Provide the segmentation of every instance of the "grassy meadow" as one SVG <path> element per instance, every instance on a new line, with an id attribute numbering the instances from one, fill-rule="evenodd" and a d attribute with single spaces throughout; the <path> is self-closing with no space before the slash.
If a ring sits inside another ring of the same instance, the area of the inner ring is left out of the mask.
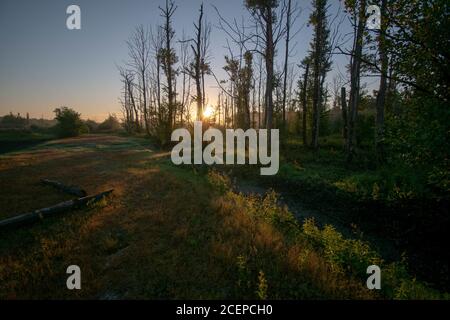
<path id="1" fill-rule="evenodd" d="M 89 195 L 114 188 L 114 195 L 84 209 L 46 219 L 34 225 L 16 230 L 0 231 L 0 299 L 284 299 L 447 299 L 448 295 L 416 278 L 405 260 L 385 261 L 381 252 L 361 235 L 348 237 L 331 225 L 323 226 L 311 219 L 297 219 L 275 192 L 269 190 L 264 194 L 239 191 L 238 181 L 251 174 L 236 168 L 227 173 L 223 169 L 188 166 L 176 167 L 170 162 L 169 152 L 156 149 L 145 139 L 113 135 L 85 135 L 80 137 L 50 141 L 20 150 L 0 155 L 0 219 L 48 206 L 71 198 L 66 195 L 40 184 L 39 180 L 45 177 L 84 187 Z M 366 267 L 372 263 L 383 267 L 383 286 L 381 291 L 369 291 L 366 286 Z M 66 267 L 74 264 L 80 266 L 82 274 L 82 290 L 69 291 L 66 287 Z M 292 166 L 301 166 L 297 161 Z"/>

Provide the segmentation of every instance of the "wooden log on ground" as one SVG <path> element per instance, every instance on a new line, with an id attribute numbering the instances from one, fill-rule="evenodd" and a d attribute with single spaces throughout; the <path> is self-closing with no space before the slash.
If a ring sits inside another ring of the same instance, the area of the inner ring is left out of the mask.
<path id="1" fill-rule="evenodd" d="M 87 195 L 86 191 L 76 186 L 68 186 L 63 184 L 63 183 L 53 180 L 45 179 L 40 180 L 43 184 L 51 186 L 66 193 L 77 196 L 78 197 L 86 197 Z"/>
<path id="2" fill-rule="evenodd" d="M 66 212 L 86 206 L 89 203 L 94 203 L 98 201 L 111 194 L 114 190 L 108 190 L 110 191 L 103 192 L 96 195 L 84 197 L 60 203 L 56 205 L 20 215 L 0 221 L 0 229 L 19 227 L 20 226 L 33 223 L 41 220 L 47 217 L 57 214 Z"/>

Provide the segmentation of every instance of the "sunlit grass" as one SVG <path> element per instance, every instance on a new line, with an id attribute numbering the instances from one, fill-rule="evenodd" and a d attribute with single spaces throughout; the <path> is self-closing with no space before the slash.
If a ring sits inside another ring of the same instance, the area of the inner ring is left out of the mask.
<path id="1" fill-rule="evenodd" d="M 378 255 L 363 243 L 347 240 L 331 229 L 320 230 L 310 223 L 303 228 L 286 208 L 278 204 L 277 195 L 272 191 L 263 198 L 238 194 L 231 190 L 231 181 L 228 176 L 193 166 L 175 168 L 165 156 L 157 157 L 158 153 L 136 152 L 148 147 L 113 137 L 111 144 L 130 144 L 129 148 L 104 148 L 90 151 L 80 150 L 68 153 L 61 149 L 46 149 L 37 158 L 23 153 L 0 159 L 0 180 L 7 181 L 11 191 L 4 191 L 0 200 L 1 207 L 12 213 L 39 207 L 63 199 L 63 195 L 34 184 L 40 178 L 52 173 L 52 177 L 87 188 L 89 194 L 111 188 L 116 189 L 113 196 L 84 210 L 52 218 L 30 227 L 0 234 L 0 298 L 37 298 L 70 299 L 88 298 L 107 299 L 111 298 L 150 299 L 361 299 L 414 297 L 418 298 L 439 297 L 422 284 L 413 282 L 400 265 L 392 269 L 398 280 L 381 295 L 367 290 L 361 271 L 366 263 L 378 261 Z M 82 272 L 82 291 L 71 292 L 65 288 L 66 267 L 73 264 L 80 265 Z M 73 139 L 70 143 L 82 146 L 89 141 Z M 107 139 L 102 137 L 101 144 L 108 144 Z M 19 156 L 24 165 L 16 165 Z"/>

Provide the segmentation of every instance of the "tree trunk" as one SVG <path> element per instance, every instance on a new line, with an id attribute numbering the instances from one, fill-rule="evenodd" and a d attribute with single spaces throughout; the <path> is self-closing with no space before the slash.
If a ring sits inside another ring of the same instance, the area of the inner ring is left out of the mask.
<path id="1" fill-rule="evenodd" d="M 307 144 L 307 89 L 309 74 L 310 63 L 307 63 L 306 66 L 303 83 L 302 94 L 302 109 L 303 107 L 302 114 L 302 129 L 303 145 L 306 146 Z"/>
<path id="2" fill-rule="evenodd" d="M 355 154 L 355 146 L 357 137 L 356 128 L 356 123 L 357 119 L 360 94 L 360 75 L 363 41 L 363 35 L 366 22 L 366 0 L 361 0 L 360 5 L 358 23 L 355 41 L 353 57 L 351 67 L 351 86 L 349 102 L 349 126 L 347 150 L 347 161 L 351 163 Z"/>
<path id="3" fill-rule="evenodd" d="M 54 206 L 37 210 L 30 213 L 27 213 L 20 215 L 4 220 L 0 221 L 0 229 L 8 228 L 12 228 L 36 222 L 45 218 L 59 213 L 63 213 L 71 210 L 79 208 L 88 204 L 89 203 L 96 202 L 109 195 L 114 191 L 110 190 L 93 196 L 85 197 L 81 198 L 60 203 Z"/>
<path id="4" fill-rule="evenodd" d="M 261 100 L 262 82 L 262 58 L 260 61 L 259 67 L 259 71 L 258 88 L 258 129 L 261 129 Z"/>
<path id="5" fill-rule="evenodd" d="M 348 109 L 346 97 L 346 90 L 344 86 L 342 89 L 341 87 L 341 106 L 342 110 L 343 128 L 343 137 L 346 144 L 347 144 L 348 134 Z"/>
<path id="6" fill-rule="evenodd" d="M 197 35 L 196 44 L 196 48 L 194 48 L 195 62 L 195 78 L 197 95 L 196 99 L 197 103 L 197 120 L 202 122 L 203 116 L 203 99 L 202 95 L 201 74 L 201 40 L 202 32 L 203 10 L 203 3 L 200 8 L 200 14 L 197 27 L 196 28 Z"/>
<path id="7" fill-rule="evenodd" d="M 129 81 L 127 86 L 128 90 L 128 95 L 131 102 L 131 104 L 135 114 L 135 121 L 136 129 L 138 132 L 140 131 L 139 116 L 134 97 L 132 85 L 131 81 Z"/>
<path id="8" fill-rule="evenodd" d="M 147 135 L 151 136 L 150 135 L 150 131 L 148 123 L 148 119 L 147 100 L 147 92 L 146 79 L 145 71 L 143 71 L 141 76 L 142 78 L 142 83 L 143 99 L 144 117 L 144 122 Z"/>
<path id="9" fill-rule="evenodd" d="M 382 0 L 381 15 L 381 28 L 379 38 L 379 51 L 381 63 L 381 73 L 380 84 L 376 104 L 377 115 L 376 118 L 376 144 L 378 159 L 381 164 L 385 161 L 384 138 L 384 120 L 387 85 L 388 59 L 386 50 L 385 41 L 385 35 L 387 28 L 384 16 L 386 12 L 387 0 Z"/>
<path id="10" fill-rule="evenodd" d="M 311 144 L 312 148 L 316 151 L 319 146 L 320 115 L 321 101 L 322 91 L 320 78 L 322 65 L 321 64 L 322 52 L 323 46 L 322 41 L 322 37 L 323 21 L 321 20 L 317 22 L 317 28 L 315 34 L 315 47 L 313 59 L 314 70 L 313 97 L 313 112 L 312 135 L 312 140 Z M 323 17 L 320 11 L 317 15 L 319 17 Z"/>
<path id="11" fill-rule="evenodd" d="M 266 72 L 267 76 L 266 83 L 266 92 L 265 96 L 266 112 L 266 129 L 271 130 L 273 127 L 273 105 L 274 73 L 274 50 L 273 27 L 273 14 L 272 10 L 270 6 L 265 9 L 267 12 L 266 42 L 266 57 L 265 55 L 266 63 Z"/>
<path id="12" fill-rule="evenodd" d="M 80 197 L 83 197 L 87 196 L 87 195 L 86 191 L 76 186 L 68 186 L 61 183 L 57 181 L 46 179 L 42 179 L 41 181 L 43 184 L 51 186 L 57 189 L 66 193 Z"/>
<path id="13" fill-rule="evenodd" d="M 286 23 L 286 35 L 285 56 L 284 73 L 283 94 L 283 115 L 282 113 L 283 121 L 283 130 L 287 129 L 286 128 L 286 111 L 287 89 L 287 80 L 289 52 L 290 31 L 291 23 L 291 0 L 288 0 L 287 22 Z"/>

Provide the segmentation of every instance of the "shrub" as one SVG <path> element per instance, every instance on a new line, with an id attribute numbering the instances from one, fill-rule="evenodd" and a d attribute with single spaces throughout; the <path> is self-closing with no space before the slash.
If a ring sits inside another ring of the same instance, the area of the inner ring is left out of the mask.
<path id="1" fill-rule="evenodd" d="M 277 194 L 271 190 L 263 197 L 237 194 L 230 189 L 229 178 L 213 171 L 209 175 L 209 183 L 223 194 L 223 199 L 219 206 L 234 227 L 246 227 L 250 241 L 244 254 L 240 253 L 237 260 L 237 276 L 240 295 L 246 294 L 253 298 L 266 299 L 268 295 L 268 282 L 270 286 L 269 298 L 278 297 L 293 298 L 330 295 L 330 297 L 345 297 L 397 299 L 448 299 L 450 295 L 433 290 L 426 284 L 415 279 L 409 272 L 405 257 L 399 262 L 386 263 L 378 252 L 366 241 L 359 239 L 348 239 L 329 225 L 322 229 L 318 227 L 313 220 L 308 220 L 301 226 L 286 206 L 280 206 Z M 369 292 L 365 286 L 367 278 L 367 268 L 372 265 L 378 265 L 382 271 L 382 287 L 380 291 Z M 250 287 L 257 288 L 252 295 L 248 293 Z M 377 193 L 379 188 L 372 185 L 372 192 Z M 297 287 L 302 282 L 305 287 Z M 310 278 L 310 283 L 303 283 Z"/>
<path id="2" fill-rule="evenodd" d="M 362 280 L 367 279 L 366 268 L 371 265 L 378 265 L 382 271 L 382 288 L 380 293 L 384 298 L 393 299 L 448 299 L 448 293 L 441 294 L 437 291 L 432 289 L 422 282 L 418 281 L 409 274 L 405 257 L 400 261 L 386 264 L 381 257 L 367 242 L 356 239 L 346 239 L 331 226 L 326 226 L 322 230 L 317 227 L 313 220 L 307 220 L 303 226 L 303 232 L 306 236 L 313 244 L 315 248 L 319 250 L 330 264 L 333 271 L 339 274 L 356 277 Z"/>
<path id="3" fill-rule="evenodd" d="M 121 129 L 121 125 L 120 122 L 115 115 L 109 115 L 109 117 L 103 122 L 99 125 L 98 126 L 98 131 L 103 132 L 113 132 L 118 131 Z"/>
<path id="4" fill-rule="evenodd" d="M 19 113 L 17 116 L 10 113 L 9 115 L 5 115 L 1 120 L 0 123 L 2 127 L 9 128 L 23 128 L 25 127 L 27 123 L 27 119 L 21 117 Z"/>
<path id="5" fill-rule="evenodd" d="M 88 128 L 85 123 L 81 119 L 81 114 L 70 108 L 66 107 L 62 107 L 54 110 L 54 112 L 56 115 L 55 119 L 58 121 L 57 128 L 58 135 L 63 138 L 68 137 L 75 137 L 80 135 L 84 133 L 88 133 Z"/>
<path id="6" fill-rule="evenodd" d="M 96 122 L 92 120 L 88 119 L 85 123 L 88 128 L 90 133 L 96 132 L 98 130 L 99 124 Z"/>

